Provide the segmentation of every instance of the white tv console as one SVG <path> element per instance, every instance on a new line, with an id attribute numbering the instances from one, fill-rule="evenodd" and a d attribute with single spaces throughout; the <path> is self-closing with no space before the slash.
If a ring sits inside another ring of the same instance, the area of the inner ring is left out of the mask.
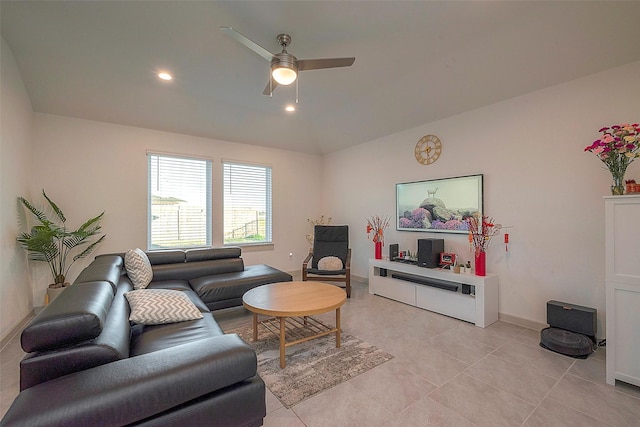
<path id="1" fill-rule="evenodd" d="M 478 276 L 470 274 L 458 274 L 442 269 L 431 269 L 411 264 L 381 259 L 369 259 L 369 293 L 389 298 L 397 301 L 473 323 L 479 327 L 485 328 L 498 320 L 498 276 L 493 274 Z M 459 285 L 455 292 L 423 284 L 392 277 L 392 275 L 411 275 L 410 279 L 435 279 L 439 283 Z M 471 285 L 471 294 L 462 294 L 462 285 Z"/>

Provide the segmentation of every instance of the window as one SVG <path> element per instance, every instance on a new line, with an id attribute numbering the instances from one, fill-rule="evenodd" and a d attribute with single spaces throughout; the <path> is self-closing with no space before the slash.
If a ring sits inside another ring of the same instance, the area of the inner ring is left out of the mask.
<path id="1" fill-rule="evenodd" d="M 207 160 L 152 154 L 148 154 L 148 249 L 152 250 L 172 248 L 183 248 L 203 246 L 210 246 L 212 242 L 211 226 L 212 222 L 211 214 L 212 162 Z"/>
<path id="2" fill-rule="evenodd" d="M 271 167 L 267 166 L 223 162 L 224 198 L 224 244 L 263 243 L 272 243 L 272 194 Z"/>

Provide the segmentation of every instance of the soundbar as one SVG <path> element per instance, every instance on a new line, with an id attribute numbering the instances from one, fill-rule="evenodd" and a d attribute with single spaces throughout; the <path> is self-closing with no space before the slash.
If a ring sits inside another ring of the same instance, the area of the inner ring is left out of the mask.
<path id="1" fill-rule="evenodd" d="M 437 279 L 414 275 L 401 273 L 393 273 L 390 277 L 419 284 L 433 287 L 454 292 L 458 292 L 458 285 L 451 282 L 446 281 Z"/>

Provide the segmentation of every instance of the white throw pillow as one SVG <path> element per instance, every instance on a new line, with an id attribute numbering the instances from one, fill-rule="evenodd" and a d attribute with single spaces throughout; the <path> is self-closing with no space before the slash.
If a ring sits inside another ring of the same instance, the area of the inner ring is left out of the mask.
<path id="1" fill-rule="evenodd" d="M 322 258 L 318 262 L 318 269 L 321 270 L 335 271 L 343 269 L 343 263 L 341 259 L 337 257 L 332 256 Z"/>
<path id="2" fill-rule="evenodd" d="M 132 249 L 126 252 L 125 257 L 125 268 L 130 279 L 135 289 L 142 289 L 146 288 L 153 278 L 153 273 L 150 262 L 145 252 L 138 248 Z"/>
<path id="3" fill-rule="evenodd" d="M 128 301 L 131 309 L 131 313 L 129 319 L 132 322 L 145 325 L 151 325 L 173 323 L 204 318 L 202 314 L 189 298 L 181 291 L 161 289 L 141 289 L 128 292 L 124 294 Z"/>

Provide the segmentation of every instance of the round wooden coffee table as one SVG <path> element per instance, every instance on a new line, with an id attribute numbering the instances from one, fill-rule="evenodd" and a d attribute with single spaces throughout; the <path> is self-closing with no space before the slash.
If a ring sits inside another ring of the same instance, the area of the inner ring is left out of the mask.
<path id="1" fill-rule="evenodd" d="M 340 348 L 340 307 L 346 302 L 346 294 L 344 290 L 336 286 L 319 282 L 305 281 L 296 281 L 292 282 L 282 282 L 264 285 L 250 290 L 243 295 L 243 306 L 253 313 L 253 341 L 258 339 L 258 323 L 279 337 L 280 351 L 280 368 L 286 367 L 285 354 L 286 347 L 316 338 L 336 333 L 336 348 Z M 324 313 L 336 309 L 336 323 L 335 327 L 325 324 L 319 320 L 309 316 Z M 270 316 L 270 318 L 258 321 L 258 315 Z M 287 341 L 287 335 L 294 340 Z"/>

